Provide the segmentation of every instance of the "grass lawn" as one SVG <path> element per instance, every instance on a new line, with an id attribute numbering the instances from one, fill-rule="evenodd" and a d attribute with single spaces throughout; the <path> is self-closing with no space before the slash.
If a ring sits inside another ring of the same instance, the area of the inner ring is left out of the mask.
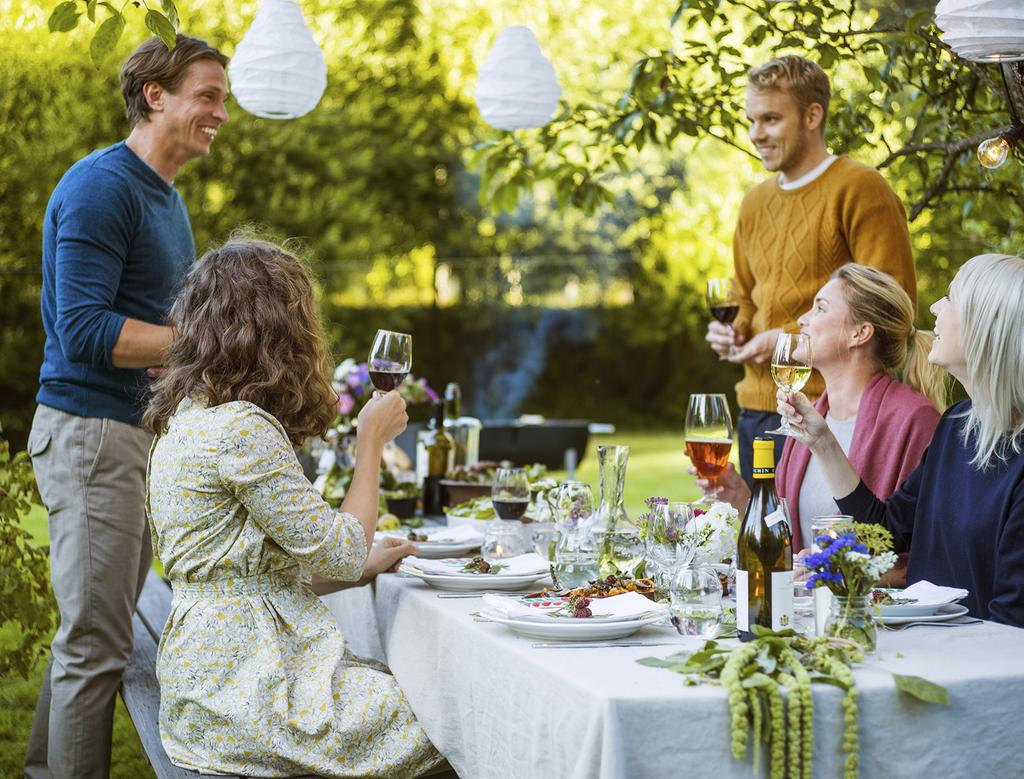
<path id="1" fill-rule="evenodd" d="M 577 472 L 577 478 L 592 485 L 595 501 L 599 498 L 599 473 L 596 449 L 597 445 L 629 445 L 631 449 L 626 480 L 626 509 L 632 519 L 644 511 L 643 500 L 653 494 L 680 500 L 693 500 L 700 494 L 692 478 L 686 473 L 689 462 L 684 453 L 682 432 L 622 431 L 612 435 L 592 436 L 586 453 Z M 0 777 L 21 775 L 23 757 L 32 720 L 42 667 L 41 663 L 30 680 L 0 679 Z M 118 697 L 114 728 L 112 778 L 137 779 L 154 776 L 142 752 L 135 729 Z M 45 510 L 36 508 L 24 519 L 23 526 L 40 546 L 49 542 Z M 555 477 L 564 477 L 564 473 L 554 473 Z M 157 561 L 154 566 L 162 571 Z"/>

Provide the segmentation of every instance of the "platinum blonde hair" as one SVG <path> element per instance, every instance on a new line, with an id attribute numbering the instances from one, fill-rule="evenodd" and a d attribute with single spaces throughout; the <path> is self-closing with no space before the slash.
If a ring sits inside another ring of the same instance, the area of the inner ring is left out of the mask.
<path id="1" fill-rule="evenodd" d="M 961 331 L 961 347 L 964 352 L 972 404 L 963 431 L 963 441 L 966 447 L 973 441 L 976 451 L 970 463 L 981 470 L 1020 453 L 1024 444 L 1024 258 L 1010 255 L 986 254 L 971 258 L 958 271 L 950 287 L 951 302 L 960 317 Z"/>

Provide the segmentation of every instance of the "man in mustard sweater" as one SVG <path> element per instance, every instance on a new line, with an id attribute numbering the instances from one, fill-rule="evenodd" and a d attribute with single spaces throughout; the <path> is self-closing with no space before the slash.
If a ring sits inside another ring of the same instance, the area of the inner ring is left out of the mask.
<path id="1" fill-rule="evenodd" d="M 796 319 L 811 308 L 815 293 L 841 264 L 852 261 L 879 268 L 893 275 L 915 302 L 918 294 L 905 211 L 899 198 L 874 168 L 830 153 L 823 140 L 830 95 L 829 79 L 817 64 L 793 55 L 777 58 L 749 72 L 746 104 L 750 138 L 767 170 L 777 173 L 748 192 L 742 203 L 734 237 L 734 288 L 740 308 L 733 328 L 712 321 L 706 339 L 719 356 L 744 366 L 744 377 L 736 386 L 740 414 L 738 433 L 741 474 L 750 482 L 753 437 L 780 424 L 769 363 L 779 332 L 798 332 Z M 804 391 L 813 397 L 823 392 L 823 383 L 815 372 Z M 786 437 L 776 437 L 776 463 Z"/>

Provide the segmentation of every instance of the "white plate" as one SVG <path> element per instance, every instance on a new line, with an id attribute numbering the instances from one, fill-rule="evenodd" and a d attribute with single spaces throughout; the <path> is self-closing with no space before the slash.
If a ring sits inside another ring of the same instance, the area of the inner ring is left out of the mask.
<path id="1" fill-rule="evenodd" d="M 490 621 L 508 626 L 512 631 L 523 637 L 544 640 L 573 641 L 607 640 L 627 637 L 643 627 L 664 620 L 664 615 L 657 614 L 639 619 L 613 622 L 593 621 L 591 619 L 553 618 L 547 623 L 503 617 L 489 612 L 484 612 L 484 616 Z"/>
<path id="2" fill-rule="evenodd" d="M 426 559 L 440 559 L 465 555 L 480 548 L 480 541 L 461 541 L 457 542 L 427 541 L 414 541 L 418 548 L 417 556 Z M 391 537 L 408 540 L 408 532 L 396 531 L 377 531 L 377 537 Z"/>
<path id="3" fill-rule="evenodd" d="M 915 601 L 909 603 L 884 605 L 880 606 L 880 613 L 883 619 L 893 618 L 929 616 L 936 614 L 941 607 L 949 604 L 921 604 Z M 880 590 L 898 599 L 903 596 L 904 590 L 892 588 L 884 588 Z"/>
<path id="4" fill-rule="evenodd" d="M 941 622 L 951 620 L 968 614 L 968 608 L 961 604 L 955 603 L 941 606 L 933 613 L 920 616 L 905 616 L 893 617 L 883 616 L 879 618 L 879 622 L 884 625 L 897 625 L 912 622 Z"/>
<path id="5" fill-rule="evenodd" d="M 529 574 L 514 575 L 488 574 L 430 574 L 403 566 L 399 570 L 414 576 L 422 580 L 432 587 L 443 590 L 452 591 L 514 591 L 521 590 L 547 576 L 549 571 L 536 572 Z"/>

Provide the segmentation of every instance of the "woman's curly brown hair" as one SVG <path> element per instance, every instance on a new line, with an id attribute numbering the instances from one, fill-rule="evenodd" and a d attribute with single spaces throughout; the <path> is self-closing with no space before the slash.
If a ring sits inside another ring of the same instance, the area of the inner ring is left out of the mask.
<path id="1" fill-rule="evenodd" d="M 169 421 L 183 397 L 193 396 L 211 406 L 239 400 L 251 402 L 274 416 L 282 424 L 292 444 L 299 445 L 308 437 L 322 435 L 335 416 L 337 396 L 330 383 L 331 370 L 311 278 L 302 260 L 277 245 L 260 240 L 232 240 L 206 253 L 192 268 L 170 311 L 169 322 L 178 332 L 169 347 L 164 372 L 152 385 L 153 394 L 142 419 L 145 427 L 159 436 L 167 431 Z"/>

